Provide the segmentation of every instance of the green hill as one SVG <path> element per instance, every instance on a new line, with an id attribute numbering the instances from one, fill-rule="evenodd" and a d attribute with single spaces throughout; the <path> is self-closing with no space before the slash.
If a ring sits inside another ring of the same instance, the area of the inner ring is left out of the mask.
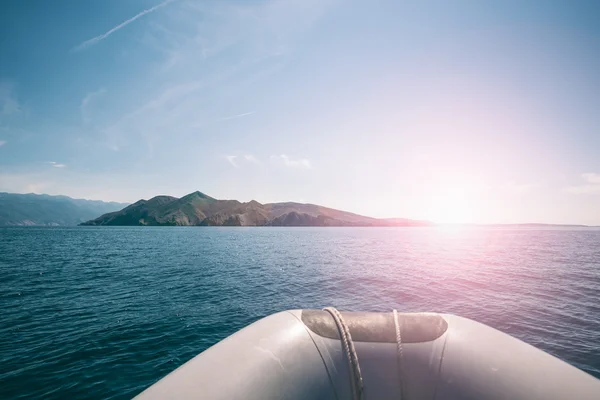
<path id="1" fill-rule="evenodd" d="M 81 225 L 131 225 L 168 226 L 414 226 L 431 225 L 427 222 L 411 220 L 391 220 L 377 219 L 311 204 L 305 204 L 289 202 L 264 204 L 254 201 L 243 203 L 236 200 L 219 200 L 197 191 L 180 198 L 168 196 L 157 196 L 149 200 L 141 200 L 119 211 L 108 213 L 97 218 L 86 222 Z"/>

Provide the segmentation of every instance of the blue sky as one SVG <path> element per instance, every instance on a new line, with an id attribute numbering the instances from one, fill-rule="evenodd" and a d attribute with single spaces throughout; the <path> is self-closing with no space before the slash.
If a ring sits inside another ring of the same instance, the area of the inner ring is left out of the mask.
<path id="1" fill-rule="evenodd" d="M 379 217 L 407 217 L 449 222 L 538 222 L 600 224 L 600 3 L 591 1 L 285 1 L 148 1 L 8 1 L 0 3 L 0 191 L 63 194 L 75 197 L 132 202 L 159 194 L 182 195 L 198 189 L 215 197 L 241 200 L 310 202 Z"/>

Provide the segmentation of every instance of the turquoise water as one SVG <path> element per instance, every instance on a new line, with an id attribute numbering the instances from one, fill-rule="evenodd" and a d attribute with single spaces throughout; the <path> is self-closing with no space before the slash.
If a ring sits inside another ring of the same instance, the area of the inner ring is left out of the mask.
<path id="1" fill-rule="evenodd" d="M 80 227 L 76 228 L 0 228 L 0 398 L 129 398 L 189 359 L 236 330 L 270 313 L 293 308 L 320 308 L 330 304 L 344 310 L 386 310 L 451 312 L 479 320 L 547 351 L 600 378 L 600 230 L 524 229 L 360 228 L 216 228 Z"/>

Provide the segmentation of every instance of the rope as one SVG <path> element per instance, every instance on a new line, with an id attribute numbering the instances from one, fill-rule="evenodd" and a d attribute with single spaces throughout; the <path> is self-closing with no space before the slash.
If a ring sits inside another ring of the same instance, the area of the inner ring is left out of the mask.
<path id="1" fill-rule="evenodd" d="M 323 310 L 329 313 L 333 318 L 338 329 L 344 353 L 348 362 L 352 396 L 353 400 L 363 400 L 363 381 L 357 355 L 349 329 L 340 312 L 336 309 L 332 307 L 325 307 Z"/>
<path id="2" fill-rule="evenodd" d="M 400 390 L 400 398 L 403 400 L 405 399 L 405 392 L 406 392 L 404 388 L 402 376 L 403 376 L 402 369 L 403 365 L 402 361 L 403 351 L 402 344 L 401 331 L 398 316 L 396 309 L 393 309 L 393 315 L 396 335 L 397 353 L 397 365 L 398 379 Z"/>

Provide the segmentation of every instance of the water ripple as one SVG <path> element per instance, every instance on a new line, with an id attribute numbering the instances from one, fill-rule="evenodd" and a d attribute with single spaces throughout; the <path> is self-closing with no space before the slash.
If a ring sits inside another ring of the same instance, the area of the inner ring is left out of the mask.
<path id="1" fill-rule="evenodd" d="M 481 321 L 543 349 L 600 378 L 600 230 L 531 230 L 485 229 L 447 230 L 441 229 L 361 228 L 82 228 L 18 228 L 0 229 L 0 398 L 129 398 L 190 358 L 240 328 L 268 314 L 289 308 L 319 308 L 330 304 L 345 310 L 376 310 L 432 311 L 454 313 Z"/>

